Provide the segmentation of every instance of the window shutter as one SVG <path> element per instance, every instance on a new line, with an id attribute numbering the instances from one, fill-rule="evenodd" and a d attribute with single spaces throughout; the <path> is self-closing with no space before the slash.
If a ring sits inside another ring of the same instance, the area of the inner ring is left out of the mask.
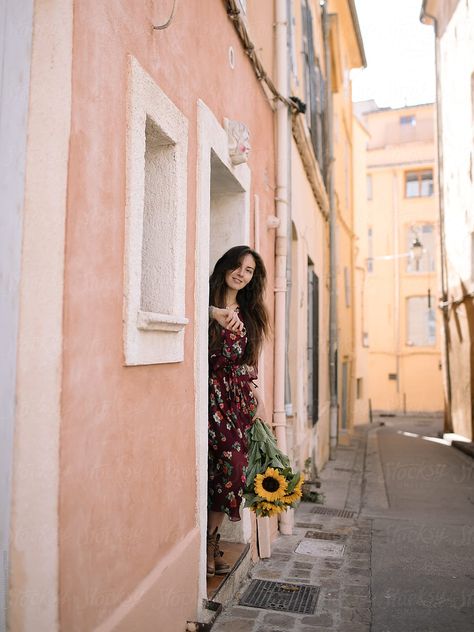
<path id="1" fill-rule="evenodd" d="M 312 13 L 307 1 L 302 4 L 303 18 L 303 30 L 306 43 L 306 65 L 307 63 L 306 75 L 308 83 L 306 93 L 308 113 L 307 119 L 311 137 L 314 152 L 322 173 L 325 177 L 325 164 L 324 121 L 325 103 L 326 99 L 325 94 L 325 85 L 320 68 L 315 58 L 314 49 L 313 22 Z"/>

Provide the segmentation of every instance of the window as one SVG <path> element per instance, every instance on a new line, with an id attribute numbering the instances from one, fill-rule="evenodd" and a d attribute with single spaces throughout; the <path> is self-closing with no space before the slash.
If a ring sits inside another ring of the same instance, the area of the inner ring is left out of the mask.
<path id="1" fill-rule="evenodd" d="M 357 378 L 356 385 L 356 398 L 358 399 L 362 399 L 363 395 L 363 378 Z"/>
<path id="2" fill-rule="evenodd" d="M 407 252 L 410 252 L 413 241 L 417 236 L 423 247 L 423 253 L 421 259 L 417 262 L 413 257 L 407 258 L 407 272 L 411 273 L 416 272 L 434 272 L 436 267 L 436 244 L 434 226 L 431 224 L 426 224 L 421 226 L 417 226 L 415 229 L 411 227 L 407 229 L 406 236 L 406 244 Z"/>
<path id="3" fill-rule="evenodd" d="M 340 420 L 341 418 L 341 428 L 345 430 L 347 428 L 349 415 L 349 362 L 345 361 L 342 364 L 341 407 L 340 409 L 341 413 Z"/>
<path id="4" fill-rule="evenodd" d="M 351 169 L 351 159 L 349 145 L 346 139 L 344 146 L 344 167 L 345 189 L 345 206 L 348 211 L 350 207 L 350 191 L 351 183 L 350 179 Z"/>
<path id="5" fill-rule="evenodd" d="M 428 197 L 433 195 L 433 173 L 431 169 L 423 171 L 407 172 L 405 175 L 405 195 L 407 198 L 416 197 Z"/>
<path id="6" fill-rule="evenodd" d="M 184 355 L 184 329 L 188 321 L 184 314 L 186 242 L 187 141 L 188 137 L 188 121 L 155 82 L 141 67 L 135 59 L 131 58 L 129 107 L 127 112 L 126 201 L 124 306 L 124 355 L 126 365 L 154 364 L 183 361 Z"/>
<path id="7" fill-rule="evenodd" d="M 296 42 L 295 37 L 296 21 L 295 19 L 293 3 L 289 3 L 288 9 L 289 13 L 289 24 L 290 28 L 289 33 L 289 52 L 291 72 L 292 79 L 296 88 L 299 86 L 299 81 L 297 64 L 296 55 Z"/>
<path id="8" fill-rule="evenodd" d="M 410 126 L 412 127 L 416 125 L 416 119 L 415 115 L 406 115 L 400 117 L 400 125 L 405 126 Z"/>
<path id="9" fill-rule="evenodd" d="M 474 71 L 471 75 L 471 118 L 473 129 L 474 132 Z"/>
<path id="10" fill-rule="evenodd" d="M 368 256 L 367 261 L 367 270 L 370 274 L 374 271 L 373 248 L 373 231 L 372 227 L 368 227 L 367 248 L 367 252 Z"/>
<path id="11" fill-rule="evenodd" d="M 429 307 L 428 296 L 416 296 L 407 298 L 407 346 L 414 346 L 419 347 L 430 346 L 434 346 L 436 342 L 436 327 L 435 312 L 433 308 Z"/>
<path id="12" fill-rule="evenodd" d="M 368 174 L 366 179 L 367 195 L 367 200 L 372 200 L 373 198 L 372 179 L 372 175 L 370 174 Z"/>
<path id="13" fill-rule="evenodd" d="M 142 250 L 141 263 L 140 310 L 150 313 L 170 314 L 172 305 L 172 293 L 173 289 L 170 285 L 163 282 L 167 275 L 169 269 L 168 250 L 161 247 L 163 237 L 156 225 L 173 209 L 173 190 L 169 185 L 173 178 L 175 146 L 169 139 L 165 137 L 159 128 L 151 118 L 147 115 L 145 130 L 145 171 Z M 172 239 L 172 234 L 167 235 Z"/>
<path id="14" fill-rule="evenodd" d="M 474 281 L 474 232 L 471 232 L 471 281 Z"/>
<path id="15" fill-rule="evenodd" d="M 308 395 L 307 406 L 308 418 L 312 420 L 313 426 L 317 423 L 319 416 L 319 278 L 314 272 L 314 268 L 311 261 L 308 260 L 308 344 L 307 352 L 308 370 Z"/>
<path id="16" fill-rule="evenodd" d="M 349 271 L 348 267 L 344 267 L 344 285 L 345 299 L 345 303 L 346 307 L 350 307 L 351 303 L 351 288 Z"/>
<path id="17" fill-rule="evenodd" d="M 474 71 L 471 75 L 471 131 L 472 139 L 470 157 L 470 180 L 473 181 L 474 179 L 474 150 L 472 147 L 474 144 Z"/>
<path id="18" fill-rule="evenodd" d="M 306 118 L 310 133 L 314 152 L 321 171 L 325 176 L 325 160 L 324 156 L 325 150 L 324 127 L 325 105 L 325 83 L 314 49 L 313 26 L 313 19 L 308 0 L 303 0 L 302 5 L 303 46 L 304 64 L 304 76 L 306 111 Z"/>

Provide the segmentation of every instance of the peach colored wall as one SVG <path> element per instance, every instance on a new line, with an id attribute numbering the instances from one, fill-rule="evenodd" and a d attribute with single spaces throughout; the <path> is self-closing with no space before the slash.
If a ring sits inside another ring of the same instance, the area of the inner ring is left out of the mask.
<path id="1" fill-rule="evenodd" d="M 72 115 L 66 243 L 63 409 L 61 437 L 60 526 L 60 627 L 69 632 L 90 630 L 109 617 L 167 554 L 171 554 L 196 524 L 196 492 L 193 357 L 194 211 L 196 200 L 196 102 L 202 97 L 221 123 L 224 116 L 246 122 L 251 134 L 252 192 L 260 195 L 262 219 L 273 210 L 273 131 L 271 111 L 222 4 L 209 1 L 179 4 L 172 25 L 165 31 L 153 31 L 151 25 L 167 18 L 161 5 L 136 3 L 84 1 L 75 5 Z M 172 365 L 123 367 L 122 338 L 122 313 L 124 238 L 126 101 L 127 57 L 131 53 L 189 119 L 186 314 L 191 320 L 185 335 L 185 362 Z M 178 552 L 171 556 L 177 577 L 184 571 L 197 582 L 188 584 L 187 593 L 167 605 L 175 615 L 170 631 L 183 629 L 185 620 L 196 616 L 198 561 L 195 555 L 180 561 Z M 272 312 L 273 240 L 270 236 L 260 249 L 269 270 L 268 306 Z M 267 410 L 271 410 L 272 359 L 269 347 L 266 354 Z M 228 64 L 228 46 L 233 45 L 237 61 L 234 72 Z M 170 583 L 165 574 L 155 578 L 157 591 Z M 139 631 L 156 630 L 156 621 L 148 621 Z"/>

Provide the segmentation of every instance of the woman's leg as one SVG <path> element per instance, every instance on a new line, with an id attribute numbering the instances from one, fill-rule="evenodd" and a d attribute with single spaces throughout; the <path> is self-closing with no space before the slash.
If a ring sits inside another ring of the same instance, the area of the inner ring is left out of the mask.
<path id="1" fill-rule="evenodd" d="M 210 510 L 208 513 L 208 517 L 207 534 L 211 534 L 215 531 L 216 527 L 219 528 L 223 521 L 225 514 L 224 512 L 218 512 Z"/>
<path id="2" fill-rule="evenodd" d="M 216 574 L 218 575 L 230 573 L 230 565 L 225 562 L 222 558 L 223 553 L 219 548 L 219 540 L 220 536 L 217 532 L 222 523 L 225 513 L 209 510 L 208 515 L 207 544 L 207 576 L 210 577 Z"/>

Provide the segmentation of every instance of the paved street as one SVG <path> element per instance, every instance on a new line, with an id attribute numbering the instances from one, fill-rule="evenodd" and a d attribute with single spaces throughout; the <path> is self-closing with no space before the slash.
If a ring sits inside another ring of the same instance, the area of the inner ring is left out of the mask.
<path id="1" fill-rule="evenodd" d="M 458 631 L 474 629 L 474 472 L 472 459 L 450 447 L 402 432 L 428 436 L 435 434 L 431 420 L 421 418 L 408 423 L 387 419 L 387 426 L 377 431 L 379 461 L 383 469 L 383 478 L 379 474 L 375 451 L 367 465 L 366 480 L 376 481 L 374 500 L 365 492 L 362 502 L 362 515 L 372 516 L 372 559 L 373 631 L 380 632 L 395 630 L 412 631 Z"/>
<path id="2" fill-rule="evenodd" d="M 438 417 L 376 418 L 373 426 L 359 429 L 351 445 L 338 450 L 337 458 L 328 464 L 321 475 L 325 497 L 324 508 L 347 510 L 343 517 L 312 512 L 321 507 L 303 502 L 296 513 L 294 536 L 281 536 L 274 544 L 272 558 L 257 563 L 231 604 L 218 619 L 213 629 L 217 632 L 282 632 L 287 630 L 343 632 L 468 632 L 474 628 L 474 472 L 472 459 L 452 448 L 435 441 L 442 422 Z M 252 580 L 257 579 L 320 586 L 315 614 L 294 614 L 237 605 Z M 343 553 L 318 549 L 333 545 L 344 546 Z M 317 540 L 321 532 L 332 533 L 333 542 Z M 304 552 L 295 550 L 302 541 L 305 546 Z M 310 530 L 316 539 L 305 537 Z"/>

